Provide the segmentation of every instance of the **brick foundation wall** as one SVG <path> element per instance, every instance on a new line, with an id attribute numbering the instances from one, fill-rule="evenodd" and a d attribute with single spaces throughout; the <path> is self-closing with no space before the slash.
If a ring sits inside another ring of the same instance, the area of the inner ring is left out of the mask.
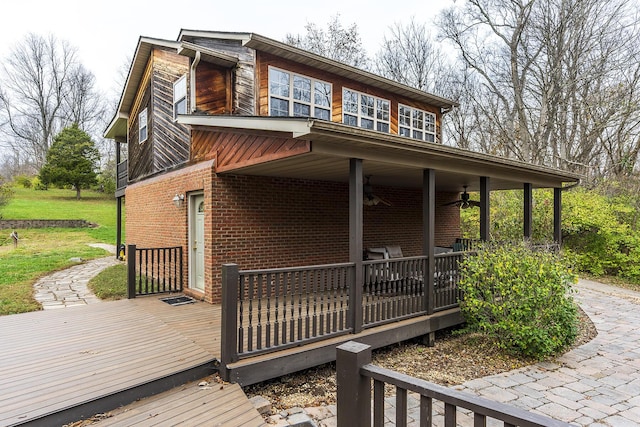
<path id="1" fill-rule="evenodd" d="M 162 247 L 182 245 L 187 255 L 188 223 L 187 197 L 183 208 L 177 209 L 171 201 L 175 194 L 203 191 L 205 198 L 205 265 L 209 267 L 205 273 L 205 299 L 210 302 L 220 302 L 221 265 L 225 263 L 237 263 L 241 269 L 270 268 L 343 262 L 348 261 L 349 237 L 348 185 L 344 183 L 236 175 L 212 175 L 212 162 L 206 162 L 206 167 L 200 164 L 129 186 L 126 193 L 126 215 L 127 243 L 134 243 L 141 247 Z M 420 189 L 394 189 L 375 186 L 374 191 L 393 205 L 364 206 L 364 247 L 391 245 L 400 245 L 405 256 L 422 255 L 422 206 Z M 458 199 L 459 193 L 437 194 L 436 245 L 451 246 L 459 234 L 459 209 L 455 207 L 440 207 L 441 203 Z M 184 266 L 185 276 L 187 271 L 187 260 L 185 255 Z"/>

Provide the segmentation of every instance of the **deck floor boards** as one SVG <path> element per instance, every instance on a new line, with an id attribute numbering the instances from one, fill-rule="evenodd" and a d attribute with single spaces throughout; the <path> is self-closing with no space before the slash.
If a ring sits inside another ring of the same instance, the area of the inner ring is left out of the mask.
<path id="1" fill-rule="evenodd" d="M 160 296 L 154 296 L 57 310 L 44 311 L 0 317 L 0 422 L 0 426 L 20 424 L 71 407 L 80 405 L 103 396 L 153 381 L 218 359 L 220 350 L 220 307 L 200 302 L 178 306 L 171 306 L 159 300 Z"/>

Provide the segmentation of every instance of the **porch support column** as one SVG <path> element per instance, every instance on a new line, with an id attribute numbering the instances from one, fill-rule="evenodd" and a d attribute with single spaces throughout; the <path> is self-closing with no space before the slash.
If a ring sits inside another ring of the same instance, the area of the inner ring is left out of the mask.
<path id="1" fill-rule="evenodd" d="M 556 244 L 560 247 L 562 243 L 561 227 L 562 199 L 562 188 L 554 188 L 554 240 Z"/>
<path id="2" fill-rule="evenodd" d="M 489 241 L 490 227 L 490 177 L 480 177 L 480 239 L 485 242 Z"/>
<path id="3" fill-rule="evenodd" d="M 532 188 L 532 184 L 528 183 L 524 183 L 524 193 L 523 191 L 524 198 L 523 205 L 524 212 L 523 219 L 524 217 L 524 222 L 523 226 L 524 230 L 524 238 L 528 240 L 531 239 L 532 233 L 532 209 L 533 203 Z"/>
<path id="4" fill-rule="evenodd" d="M 350 262 L 354 263 L 354 272 L 350 292 L 350 303 L 349 308 L 351 312 L 351 324 L 353 328 L 353 333 L 358 333 L 362 331 L 363 311 L 362 307 L 363 287 L 363 266 L 362 264 L 363 256 L 363 172 L 362 159 L 351 158 L 350 163 L 349 188 L 349 254 Z"/>
<path id="5" fill-rule="evenodd" d="M 427 257 L 426 275 L 425 286 L 424 302 L 427 314 L 433 314 L 434 308 L 434 285 L 435 263 L 434 255 L 435 237 L 435 170 L 426 168 L 423 172 L 423 192 L 422 196 L 423 204 L 423 252 Z"/>

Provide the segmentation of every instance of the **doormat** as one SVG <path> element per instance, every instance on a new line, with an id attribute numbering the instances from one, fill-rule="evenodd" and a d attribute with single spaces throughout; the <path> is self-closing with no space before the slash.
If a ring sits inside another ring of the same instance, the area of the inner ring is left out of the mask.
<path id="1" fill-rule="evenodd" d="M 192 298 L 188 296 L 176 296 L 174 297 L 170 297 L 160 298 L 160 300 L 170 305 L 175 306 L 193 303 L 195 303 L 195 299 Z"/>

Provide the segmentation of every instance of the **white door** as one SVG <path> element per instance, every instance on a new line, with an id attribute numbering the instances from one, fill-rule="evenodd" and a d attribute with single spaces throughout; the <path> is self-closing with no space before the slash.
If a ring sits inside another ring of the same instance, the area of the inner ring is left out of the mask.
<path id="1" fill-rule="evenodd" d="M 204 195 L 196 195 L 191 197 L 190 207 L 191 211 L 190 253 L 190 257 L 189 261 L 190 267 L 190 278 L 189 282 L 191 288 L 204 292 L 204 218 L 205 212 L 204 199 Z"/>

